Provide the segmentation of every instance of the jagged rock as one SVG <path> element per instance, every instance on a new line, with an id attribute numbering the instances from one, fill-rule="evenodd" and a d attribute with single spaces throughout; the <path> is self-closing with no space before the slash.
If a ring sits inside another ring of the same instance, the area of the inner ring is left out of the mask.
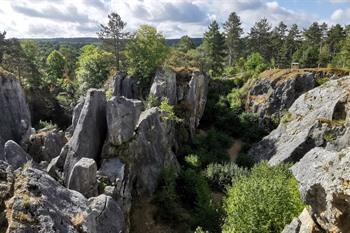
<path id="1" fill-rule="evenodd" d="M 333 69 L 300 69 L 302 70 L 294 69 L 276 69 L 263 72 L 248 93 L 246 104 L 246 111 L 252 112 L 258 114 L 261 125 L 271 130 L 275 128 L 275 122 L 278 122 L 283 115 L 299 96 L 319 85 L 322 81 L 336 79 L 348 75 L 344 71 Z"/>
<path id="2" fill-rule="evenodd" d="M 1 111 L 0 118 L 0 136 L 4 141 L 13 140 L 19 143 L 28 139 L 29 135 L 31 131 L 31 119 L 29 109 L 25 97 L 24 93 L 22 89 L 19 80 L 15 76 L 0 69 L 0 107 Z"/>
<path id="3" fill-rule="evenodd" d="M 122 181 L 124 177 L 123 178 L 125 167 L 125 165 L 117 158 L 113 158 L 109 159 L 105 159 L 103 160 L 100 168 L 98 171 L 98 176 L 106 178 L 112 184 L 114 184 L 119 181 Z"/>
<path id="4" fill-rule="evenodd" d="M 109 101 L 107 103 L 107 115 L 108 135 L 108 139 L 109 143 L 115 146 L 121 145 L 121 144 L 126 142 L 131 139 L 134 135 L 134 130 L 137 123 L 139 117 L 143 109 L 143 103 L 138 100 L 131 100 L 124 97 L 114 97 Z"/>
<path id="5" fill-rule="evenodd" d="M 103 90 L 90 89 L 87 94 L 83 108 L 82 108 L 80 116 L 72 137 L 67 144 L 62 150 L 60 156 L 61 158 L 65 158 L 64 173 L 65 184 L 68 185 L 69 181 L 74 165 L 83 157 L 95 159 L 98 159 L 101 152 L 106 133 L 106 98 Z"/>
<path id="6" fill-rule="evenodd" d="M 9 142 L 8 140 L 5 144 L 4 150 L 5 154 L 4 158 L 6 162 L 10 164 L 14 169 L 16 169 L 27 163 L 29 161 L 33 159 L 25 152 L 21 146 L 20 146 L 15 142 L 11 140 Z"/>
<path id="7" fill-rule="evenodd" d="M 67 142 L 67 140 L 63 131 L 59 131 L 55 129 L 53 130 L 49 130 L 39 131 L 38 133 L 31 135 L 29 142 L 28 151 L 29 154 L 33 157 L 34 161 L 38 162 L 45 161 L 51 161 L 51 160 L 59 155 L 63 147 Z"/>
<path id="8" fill-rule="evenodd" d="M 12 196 L 13 189 L 14 179 L 15 178 L 13 172 L 12 167 L 4 161 L 0 161 L 0 232 L 6 232 L 7 225 L 6 212 L 6 208 L 5 201 L 8 199 Z"/>
<path id="9" fill-rule="evenodd" d="M 152 95 L 156 98 L 157 104 L 161 104 L 160 103 L 164 97 L 168 98 L 168 100 L 171 105 L 175 105 L 177 102 L 177 95 L 176 78 L 176 74 L 174 71 L 168 70 L 158 70 L 155 75 L 153 83 L 150 90 L 150 95 Z"/>
<path id="10" fill-rule="evenodd" d="M 100 195 L 100 196 L 89 199 L 89 206 L 91 210 L 89 213 L 89 219 L 88 224 L 85 225 L 86 231 L 90 229 L 96 229 L 95 232 L 98 233 L 119 233 L 123 232 L 124 224 L 123 212 L 119 206 L 111 197 L 104 195 Z"/>
<path id="11" fill-rule="evenodd" d="M 317 147 L 308 152 L 299 162 L 294 165 L 291 169 L 299 184 L 302 197 L 306 204 L 311 206 L 312 210 L 311 214 L 319 226 L 326 232 L 342 233 L 346 232 L 350 232 L 350 224 L 349 220 L 350 212 L 350 174 L 349 170 L 350 162 L 350 147 L 338 152 L 334 151 L 329 151 L 324 148 Z"/>
<path id="12" fill-rule="evenodd" d="M 310 215 L 309 211 L 305 208 L 298 218 L 294 218 L 292 222 L 288 225 L 286 226 L 282 232 L 283 233 L 315 233 L 320 232 L 317 226 Z"/>
<path id="13" fill-rule="evenodd" d="M 309 151 L 313 148 L 319 146 L 327 146 L 325 147 L 339 150 L 349 145 L 349 141 L 350 129 L 347 125 L 350 118 L 347 117 L 349 109 L 348 104 L 348 98 L 349 94 L 348 90 L 350 86 L 350 77 L 346 77 L 338 80 L 333 80 L 304 94 L 298 98 L 290 108 L 288 112 L 282 119 L 280 125 L 260 142 L 254 145 L 249 152 L 250 156 L 257 161 L 264 160 L 269 160 L 269 164 L 277 164 L 283 162 L 297 162 Z"/>
<path id="14" fill-rule="evenodd" d="M 69 178 L 67 187 L 73 190 L 75 190 L 81 193 L 85 196 L 87 197 L 91 197 L 96 196 L 97 192 L 97 185 L 96 178 L 97 166 L 95 160 L 87 158 L 81 158 L 74 166 L 71 173 Z"/>
<path id="15" fill-rule="evenodd" d="M 115 96 L 123 96 L 130 99 L 138 99 L 141 97 L 141 93 L 138 80 L 136 78 L 129 76 L 124 75 L 126 74 L 120 73 L 113 77 L 112 92 L 114 97 Z"/>
<path id="16" fill-rule="evenodd" d="M 44 172 L 30 167 L 26 169 L 17 171 L 14 187 L 11 191 L 1 190 L 0 194 L 11 193 L 6 195 L 1 201 L 6 200 L 7 222 L 4 226 L 8 225 L 7 232 L 12 233 L 26 232 L 31 233 L 63 232 L 76 233 L 84 232 L 89 233 L 100 233 L 123 232 L 124 226 L 123 217 L 117 203 L 104 195 L 87 200 L 81 193 L 65 188 Z M 1 187 L 3 188 L 12 186 L 12 181 L 14 174 L 8 169 L 4 163 L 0 161 L 0 167 Z"/>
<path id="17" fill-rule="evenodd" d="M 73 134 L 77 124 L 82 110 L 85 102 L 84 98 L 81 98 L 75 107 L 74 106 L 72 118 L 72 122 L 71 126 L 65 131 L 71 135 Z"/>
<path id="18" fill-rule="evenodd" d="M 5 144 L 4 140 L 0 137 L 0 160 L 4 160 L 4 144 Z"/>
<path id="19" fill-rule="evenodd" d="M 47 173 L 54 178 L 58 180 L 58 179 L 62 177 L 62 174 L 58 171 L 58 167 L 60 167 L 56 164 L 58 164 L 58 159 L 59 161 L 60 156 L 56 156 L 58 157 L 53 158 L 48 165 L 46 169 Z"/>

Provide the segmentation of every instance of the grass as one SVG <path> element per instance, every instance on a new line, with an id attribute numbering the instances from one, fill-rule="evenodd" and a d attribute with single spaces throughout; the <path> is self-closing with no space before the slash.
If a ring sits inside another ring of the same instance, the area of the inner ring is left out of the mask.
<path id="1" fill-rule="evenodd" d="M 330 143 L 328 142 L 332 142 L 336 139 L 335 138 L 331 133 L 326 133 L 323 135 L 323 139 L 327 142 Z"/>

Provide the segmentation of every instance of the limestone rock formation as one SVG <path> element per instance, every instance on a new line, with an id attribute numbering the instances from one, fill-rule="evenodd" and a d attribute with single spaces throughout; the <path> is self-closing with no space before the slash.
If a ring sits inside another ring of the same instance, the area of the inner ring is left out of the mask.
<path id="1" fill-rule="evenodd" d="M 50 162 L 51 160 L 59 155 L 63 147 L 67 142 L 67 140 L 63 131 L 59 131 L 55 129 L 51 129 L 53 130 L 42 130 L 30 136 L 30 138 L 28 148 L 28 152 L 33 158 L 36 162 L 46 161 Z"/>
<path id="2" fill-rule="evenodd" d="M 32 159 L 22 148 L 22 147 L 15 142 L 11 140 L 5 143 L 4 151 L 5 157 L 4 155 L 4 160 L 9 164 L 15 169 L 16 169 L 22 166 Z"/>
<path id="3" fill-rule="evenodd" d="M 246 110 L 258 114 L 261 125 L 265 126 L 266 128 L 273 129 L 275 122 L 278 122 L 283 115 L 299 96 L 317 86 L 322 82 L 345 76 L 345 72 L 340 70 L 314 69 L 301 69 L 303 70 L 285 69 L 283 70 L 275 69 L 263 72 L 248 93 L 246 105 Z"/>
<path id="4" fill-rule="evenodd" d="M 164 97 L 168 98 L 168 100 L 171 105 L 175 105 L 177 102 L 177 96 L 176 77 L 176 73 L 170 70 L 158 70 L 154 78 L 153 83 L 150 90 L 150 95 L 152 95 L 156 98 L 157 104 L 161 104 L 160 103 Z"/>
<path id="5" fill-rule="evenodd" d="M 349 123 L 349 98 L 350 77 L 344 77 L 344 78 L 330 81 L 300 96 L 294 103 L 282 119 L 280 125 L 260 142 L 253 146 L 248 154 L 257 161 L 264 160 L 269 160 L 269 164 L 277 164 L 283 162 L 297 162 L 309 151 L 313 148 L 319 146 L 323 146 L 332 149 L 340 150 L 350 144 L 349 135 L 349 127 L 347 127 Z"/>
<path id="6" fill-rule="evenodd" d="M 74 106 L 72 118 L 72 123 L 68 129 L 66 130 L 69 135 L 72 136 L 74 132 L 76 126 L 78 122 L 82 109 L 84 105 L 84 98 L 81 98 L 75 107 Z"/>
<path id="7" fill-rule="evenodd" d="M 87 94 L 84 105 L 81 111 L 78 122 L 76 126 L 72 137 L 60 154 L 61 160 L 65 160 L 64 167 L 64 177 L 66 185 L 70 183 L 69 178 L 76 163 L 83 157 L 97 159 L 101 152 L 106 133 L 106 98 L 103 90 L 90 89 Z"/>
<path id="8" fill-rule="evenodd" d="M 29 109 L 25 97 L 24 93 L 21 87 L 20 82 L 15 76 L 0 69 L 0 107 L 1 111 L 0 118 L 0 136 L 3 141 L 13 140 L 18 143 L 21 143 L 22 140 L 27 140 L 31 132 L 31 119 Z"/>
<path id="9" fill-rule="evenodd" d="M 350 198 L 350 174 L 349 170 L 350 162 L 350 147 L 340 151 L 330 151 L 324 148 L 317 147 L 308 152 L 299 162 L 294 165 L 291 169 L 299 184 L 302 197 L 306 204 L 311 206 L 311 214 L 319 226 L 326 232 L 343 233 L 350 232 L 350 224 L 349 220 L 350 212 L 350 206 L 349 202 Z"/>
<path id="10" fill-rule="evenodd" d="M 118 73 L 114 78 L 113 76 L 112 90 L 113 96 L 123 96 L 130 99 L 138 99 L 140 98 L 142 93 L 141 93 L 139 81 L 135 78 L 130 76 L 128 76 L 122 73 Z"/>
<path id="11" fill-rule="evenodd" d="M 46 173 L 30 167 L 25 169 L 18 170 L 15 174 L 5 162 L 0 161 L 0 179 L 1 187 L 0 191 L 1 203 L 0 208 L 1 214 L 2 230 L 11 233 L 27 232 L 30 233 L 65 232 L 78 233 L 82 232 L 91 233 L 100 233 L 123 232 L 124 227 L 123 216 L 118 204 L 111 198 L 104 195 L 89 199 L 87 199 L 81 194 L 75 191 L 67 189 L 61 185 Z M 3 215 L 6 210 L 7 216 Z"/>
<path id="12" fill-rule="evenodd" d="M 298 218 L 294 218 L 292 222 L 288 225 L 286 226 L 282 232 L 283 233 L 315 233 L 320 232 L 317 225 L 315 223 L 310 215 L 309 211 L 305 208 Z"/>
<path id="13" fill-rule="evenodd" d="M 97 195 L 97 185 L 96 178 L 97 166 L 95 160 L 87 158 L 81 158 L 74 166 L 71 173 L 69 179 L 68 177 L 69 182 L 67 186 L 69 188 L 73 190 L 75 190 L 83 194 L 84 196 L 89 197 L 93 197 Z"/>

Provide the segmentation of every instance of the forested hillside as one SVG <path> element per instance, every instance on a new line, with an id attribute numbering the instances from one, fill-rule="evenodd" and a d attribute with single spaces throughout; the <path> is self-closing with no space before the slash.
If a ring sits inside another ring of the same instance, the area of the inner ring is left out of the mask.
<path id="1" fill-rule="evenodd" d="M 0 117 L 0 190 L 0 232 L 86 232 L 90 233 L 119 232 L 151 233 L 163 232 L 230 233 L 349 232 L 349 179 L 348 166 L 350 159 L 349 144 L 349 118 L 350 26 L 320 24 L 316 22 L 305 28 L 281 22 L 274 28 L 265 17 L 255 23 L 251 30 L 244 33 L 240 17 L 233 11 L 223 25 L 212 20 L 201 40 L 184 35 L 179 39 L 167 40 L 161 32 L 149 25 L 143 25 L 133 32 L 126 30 L 126 20 L 116 13 L 108 14 L 108 24 L 100 25 L 96 38 L 19 39 L 6 37 L 6 32 L 0 33 L 0 107 L 4 111 Z"/>

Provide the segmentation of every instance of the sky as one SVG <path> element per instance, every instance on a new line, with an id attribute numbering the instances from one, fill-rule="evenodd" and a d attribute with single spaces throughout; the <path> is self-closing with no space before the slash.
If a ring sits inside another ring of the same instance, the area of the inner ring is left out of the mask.
<path id="1" fill-rule="evenodd" d="M 301 28 L 309 26 L 312 22 L 325 22 L 331 25 L 338 24 L 350 24 L 350 0 L 0 0 L 0 31 L 6 30 L 7 37 L 30 38 L 75 37 L 96 37 L 96 33 L 99 29 L 99 25 L 107 23 L 107 15 L 112 12 L 117 12 L 127 24 L 127 31 L 135 31 L 141 24 L 149 24 L 155 27 L 168 38 L 178 38 L 185 34 L 194 37 L 201 37 L 206 30 L 209 23 L 215 19 L 221 24 L 227 20 L 229 14 L 234 11 L 240 16 L 244 30 L 248 32 L 255 22 L 264 17 L 274 26 L 283 20 L 288 26 L 296 22 Z"/>

